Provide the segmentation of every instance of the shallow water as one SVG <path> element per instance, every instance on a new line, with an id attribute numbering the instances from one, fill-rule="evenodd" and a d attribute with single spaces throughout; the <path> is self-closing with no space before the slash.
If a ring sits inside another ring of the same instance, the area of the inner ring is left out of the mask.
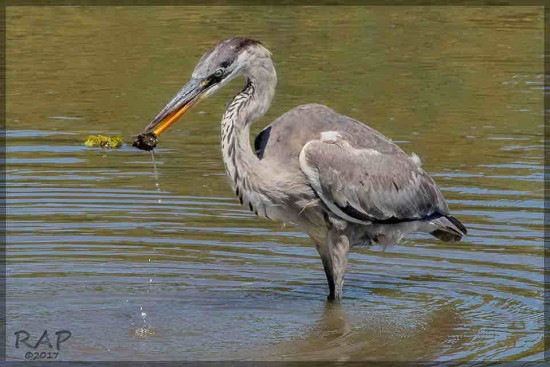
<path id="1" fill-rule="evenodd" d="M 7 64 L 8 358 L 21 360 L 29 349 L 15 347 L 15 331 L 27 330 L 35 342 L 44 331 L 70 330 L 72 335 L 59 352 L 59 360 L 423 360 L 541 360 L 543 349 L 543 19 L 541 9 L 532 7 L 479 8 L 455 7 L 310 7 L 110 7 L 76 8 L 26 7 L 7 9 Z M 121 135 L 131 140 L 185 82 L 199 56 L 217 41 L 236 34 L 261 39 L 273 53 L 280 79 L 277 97 L 267 117 L 253 129 L 257 132 L 267 121 L 300 104 L 317 101 L 371 125 L 400 144 L 406 152 L 419 154 L 426 170 L 438 181 L 453 213 L 465 223 L 471 234 L 460 244 L 443 243 L 424 235 L 413 235 L 401 246 L 385 250 L 356 249 L 351 255 L 342 305 L 325 304 L 326 286 L 320 261 L 308 238 L 292 228 L 257 218 L 239 205 L 225 179 L 219 144 L 219 120 L 227 101 L 243 86 L 238 81 L 197 107 L 163 136 L 156 154 L 159 178 L 155 180 L 150 155 L 127 146 L 111 152 L 83 146 L 87 134 Z"/>

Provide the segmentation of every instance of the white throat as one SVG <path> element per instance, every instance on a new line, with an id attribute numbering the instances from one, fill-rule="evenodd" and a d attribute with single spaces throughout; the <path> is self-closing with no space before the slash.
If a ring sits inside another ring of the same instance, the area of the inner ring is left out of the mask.
<path id="1" fill-rule="evenodd" d="M 244 89 L 236 95 L 224 113 L 221 124 L 221 145 L 224 164 L 234 190 L 242 203 L 249 206 L 251 210 L 260 215 L 264 200 L 260 188 L 253 188 L 253 182 L 262 182 L 259 180 L 249 179 L 255 175 L 258 175 L 259 161 L 250 144 L 250 126 L 267 112 L 274 96 L 277 82 L 276 72 L 270 57 L 262 57 L 251 61 L 248 67 L 244 69 L 242 73 L 246 81 Z"/>

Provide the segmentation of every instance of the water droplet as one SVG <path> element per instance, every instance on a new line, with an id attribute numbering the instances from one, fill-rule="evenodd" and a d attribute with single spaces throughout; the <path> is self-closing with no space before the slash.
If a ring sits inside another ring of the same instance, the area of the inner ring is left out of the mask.
<path id="1" fill-rule="evenodd" d="M 154 174 L 156 191 L 160 194 L 161 192 L 159 180 L 159 176 L 157 168 L 156 160 L 155 159 L 155 155 L 153 150 L 151 150 L 151 154 L 153 165 L 153 170 Z M 157 200 L 160 205 L 162 202 L 162 200 L 160 198 Z"/>

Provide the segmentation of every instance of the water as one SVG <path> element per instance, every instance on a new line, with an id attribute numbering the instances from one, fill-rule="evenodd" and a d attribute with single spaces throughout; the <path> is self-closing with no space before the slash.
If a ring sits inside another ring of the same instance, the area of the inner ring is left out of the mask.
<path id="1" fill-rule="evenodd" d="M 543 351 L 543 16 L 539 8 L 397 7 L 180 7 L 88 7 L 74 8 L 27 7 L 7 9 L 7 125 L 8 257 L 7 312 L 8 358 L 20 361 L 28 349 L 15 348 L 15 331 L 27 330 L 35 341 L 45 331 L 69 330 L 72 334 L 57 357 L 64 360 L 444 360 L 539 360 Z M 156 155 L 158 178 L 154 174 L 150 156 L 127 145 L 118 150 L 87 149 L 82 143 L 89 134 L 123 135 L 130 141 L 185 82 L 199 56 L 212 44 L 233 34 L 260 38 L 273 53 L 281 83 L 271 111 L 253 130 L 300 103 L 320 102 L 373 126 L 422 159 L 423 167 L 438 181 L 453 213 L 467 225 L 470 235 L 461 243 L 451 244 L 415 234 L 400 246 L 382 251 L 358 249 L 351 254 L 343 304 L 336 306 L 324 303 L 327 291 L 320 261 L 308 238 L 293 228 L 257 218 L 239 205 L 225 178 L 219 143 L 219 120 L 227 102 L 243 86 L 237 81 L 194 109 L 161 138 Z"/>
<path id="2" fill-rule="evenodd" d="M 158 193 L 161 194 L 161 192 L 159 180 L 159 175 L 154 151 L 151 151 L 151 157 L 153 166 L 153 170 L 155 182 L 155 186 Z M 157 202 L 160 204 L 162 203 L 162 200 L 160 199 L 159 198 Z"/>

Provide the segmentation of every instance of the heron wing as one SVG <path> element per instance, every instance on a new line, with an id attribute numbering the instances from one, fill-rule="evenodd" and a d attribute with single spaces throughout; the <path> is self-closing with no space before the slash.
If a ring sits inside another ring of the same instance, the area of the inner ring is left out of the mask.
<path id="1" fill-rule="evenodd" d="M 397 221 L 421 219 L 437 213 L 444 215 L 448 213 L 448 208 L 439 189 L 432 179 L 422 169 L 418 161 L 408 156 L 400 148 L 383 151 L 350 144 L 351 138 L 344 132 L 324 132 L 322 139 L 309 141 L 303 148 L 300 154 L 300 167 L 308 179 L 311 186 L 329 209 L 338 216 L 349 221 L 364 224 L 379 221 Z"/>

